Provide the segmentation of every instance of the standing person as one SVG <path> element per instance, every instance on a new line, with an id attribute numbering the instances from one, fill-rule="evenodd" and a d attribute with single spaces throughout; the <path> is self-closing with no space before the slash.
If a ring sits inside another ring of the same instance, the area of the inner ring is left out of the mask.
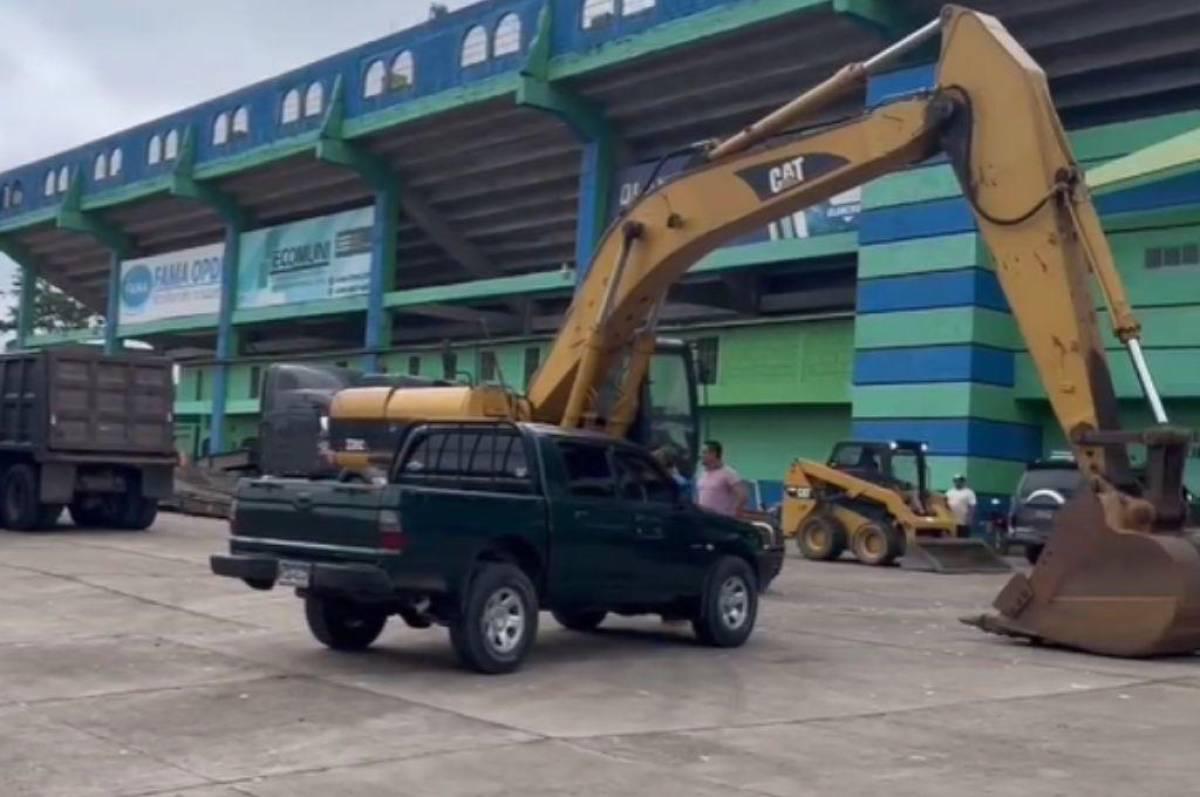
<path id="1" fill-rule="evenodd" d="M 977 498 L 975 493 L 967 484 L 964 474 L 956 474 L 953 479 L 953 486 L 946 494 L 946 499 L 950 509 L 955 518 L 957 526 L 957 537 L 962 538 L 968 537 L 974 520 L 977 504 Z"/>
<path id="2" fill-rule="evenodd" d="M 736 471 L 725 464 L 723 458 L 723 448 L 720 442 L 713 440 L 705 441 L 702 457 L 703 470 L 697 482 L 697 497 L 699 505 L 707 510 L 732 517 L 738 517 L 746 508 L 748 497 L 745 487 Z"/>

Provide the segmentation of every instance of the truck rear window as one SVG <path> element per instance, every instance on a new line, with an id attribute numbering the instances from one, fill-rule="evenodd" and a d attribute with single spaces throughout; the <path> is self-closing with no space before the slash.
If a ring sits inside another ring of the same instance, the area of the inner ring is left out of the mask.
<path id="1" fill-rule="evenodd" d="M 435 429 L 417 432 L 418 437 L 406 452 L 394 476 L 396 482 L 443 488 L 492 492 L 529 493 L 533 491 L 533 478 L 523 438 L 515 430 L 502 428 L 465 428 Z"/>

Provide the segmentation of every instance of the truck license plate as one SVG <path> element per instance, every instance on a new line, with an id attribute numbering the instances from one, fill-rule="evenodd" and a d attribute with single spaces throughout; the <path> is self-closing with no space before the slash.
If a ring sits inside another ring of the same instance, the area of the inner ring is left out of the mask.
<path id="1" fill-rule="evenodd" d="M 278 572 L 277 581 L 278 585 L 300 588 L 306 588 L 310 585 L 311 575 L 311 567 L 310 563 L 281 561 L 278 564 Z"/>

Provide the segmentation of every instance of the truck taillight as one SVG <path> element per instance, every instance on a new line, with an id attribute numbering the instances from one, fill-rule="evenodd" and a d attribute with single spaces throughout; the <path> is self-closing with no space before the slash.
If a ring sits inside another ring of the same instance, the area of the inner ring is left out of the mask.
<path id="1" fill-rule="evenodd" d="M 407 540 L 404 534 L 399 514 L 393 510 L 381 510 L 379 517 L 379 524 L 380 546 L 383 550 L 398 552 L 403 551 L 407 544 Z"/>

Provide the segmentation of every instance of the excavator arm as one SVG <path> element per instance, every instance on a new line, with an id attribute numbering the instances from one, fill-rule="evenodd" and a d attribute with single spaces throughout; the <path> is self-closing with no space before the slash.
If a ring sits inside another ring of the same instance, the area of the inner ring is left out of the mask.
<path id="1" fill-rule="evenodd" d="M 567 426 L 598 425 L 622 435 L 632 420 L 633 395 L 646 371 L 655 319 L 666 292 L 700 257 L 741 234 L 940 152 L 948 156 L 1057 419 L 1074 449 L 1086 486 L 1059 514 L 1060 527 L 1031 575 L 1015 575 L 994 602 L 999 614 L 969 620 L 988 631 L 1113 655 L 1140 656 L 1200 649 L 1200 555 L 1187 534 L 1181 474 L 1191 431 L 1171 429 L 1140 346 L 1140 326 L 1134 316 L 1098 217 L 1052 101 L 1044 73 L 995 18 L 948 5 L 939 19 L 869 61 L 850 66 L 751 127 L 703 153 L 695 167 L 645 194 L 609 230 L 528 398 L 534 417 Z M 795 138 L 787 133 L 837 98 L 861 86 L 867 75 L 940 32 L 943 39 L 936 86 L 926 95 L 886 104 L 852 121 Z M 1113 333 L 1126 347 L 1158 427 L 1144 432 L 1121 431 L 1114 387 L 1094 308 L 1093 276 L 1108 312 Z M 1133 477 L 1128 451 L 1131 445 L 1145 445 L 1147 460 L 1143 479 Z"/>
<path id="2" fill-rule="evenodd" d="M 1139 331 L 1096 213 L 1056 112 L 1044 73 L 995 18 L 949 5 L 937 19 L 868 61 L 850 66 L 727 141 L 697 151 L 694 167 L 644 194 L 606 233 L 549 354 L 523 399 L 493 387 L 387 391 L 335 397 L 330 419 L 403 421 L 479 417 L 529 418 L 570 427 L 588 426 L 622 436 L 630 428 L 653 347 L 655 321 L 668 290 L 703 256 L 739 235 L 886 174 L 944 153 L 955 171 L 1058 421 L 1075 449 L 1086 486 L 1058 514 L 1060 525 L 1031 576 L 1015 575 L 994 603 L 1000 614 L 972 620 L 986 630 L 1116 655 L 1143 655 L 1200 649 L 1200 554 L 1185 534 L 1181 476 L 1189 432 L 1170 429 L 1140 347 Z M 863 88 L 864 79 L 940 33 L 943 41 L 935 88 L 923 95 L 883 105 L 852 121 L 803 134 L 793 134 L 833 100 Z M 1093 275 L 1107 306 L 1114 333 L 1125 345 L 1159 426 L 1145 433 L 1120 430 L 1115 393 L 1093 306 Z M 1134 479 L 1127 452 L 1133 443 L 1147 446 L 1146 477 Z"/>

